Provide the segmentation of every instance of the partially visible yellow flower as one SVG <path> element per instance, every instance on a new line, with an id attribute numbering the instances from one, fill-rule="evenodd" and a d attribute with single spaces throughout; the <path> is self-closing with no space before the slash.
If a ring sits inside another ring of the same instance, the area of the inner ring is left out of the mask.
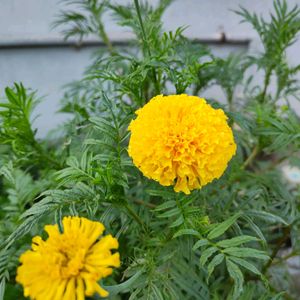
<path id="1" fill-rule="evenodd" d="M 106 297 L 109 293 L 101 287 L 98 283 L 100 279 L 112 274 L 112 267 L 120 267 L 120 262 L 119 253 L 112 254 L 111 250 L 118 248 L 118 240 L 110 235 L 102 236 L 105 226 L 101 223 L 92 221 L 85 218 L 77 217 L 65 217 L 63 220 L 63 233 L 60 233 L 58 225 L 49 225 L 45 226 L 45 230 L 48 234 L 48 239 L 44 240 L 39 236 L 34 237 L 32 241 L 32 250 L 29 250 L 22 254 L 20 258 L 22 265 L 18 267 L 16 281 L 24 286 L 24 296 L 28 296 L 33 300 L 84 300 L 86 296 L 91 296 L 96 292 L 102 297 Z"/>
<path id="2" fill-rule="evenodd" d="M 146 177 L 153 179 L 165 186 L 173 185 L 176 192 L 182 191 L 188 195 L 192 189 L 198 189 L 222 175 L 226 168 L 229 161 L 236 152 L 236 146 L 231 128 L 227 125 L 227 117 L 222 109 L 214 109 L 201 98 L 183 94 L 166 96 L 160 95 L 153 98 L 142 108 L 136 111 L 137 118 L 131 122 L 129 128 L 131 135 L 128 151 L 134 163 Z"/>

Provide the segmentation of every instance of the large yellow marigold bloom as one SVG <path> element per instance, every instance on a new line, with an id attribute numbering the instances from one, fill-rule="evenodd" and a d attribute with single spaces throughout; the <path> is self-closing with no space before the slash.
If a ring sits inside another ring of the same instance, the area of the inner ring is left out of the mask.
<path id="1" fill-rule="evenodd" d="M 153 98 L 142 108 L 136 111 L 137 118 L 131 122 L 129 129 L 131 133 L 128 152 L 134 163 L 146 177 L 153 179 L 165 186 L 173 185 L 176 192 L 182 191 L 188 195 L 192 189 L 200 188 L 223 174 L 229 161 L 236 152 L 236 146 L 231 128 L 227 125 L 227 117 L 222 109 L 214 109 L 201 98 L 184 94 L 166 96 L 160 95 Z"/>
<path id="2" fill-rule="evenodd" d="M 112 267 L 120 267 L 120 262 L 119 253 L 112 254 L 111 249 L 118 249 L 118 240 L 110 235 L 101 236 L 105 228 L 102 223 L 91 221 L 85 218 L 75 217 L 65 217 L 63 220 L 63 233 L 60 233 L 58 225 L 49 225 L 45 226 L 45 230 L 48 234 L 48 239 L 44 241 L 40 236 L 34 237 L 32 241 L 32 250 L 29 250 L 22 254 L 20 258 L 22 265 L 18 268 L 16 280 L 24 286 L 24 295 L 29 297 L 33 300 L 84 300 L 86 296 L 91 296 L 96 293 L 103 297 L 107 297 L 108 293 L 97 282 L 102 278 L 106 277 L 112 273 Z"/>

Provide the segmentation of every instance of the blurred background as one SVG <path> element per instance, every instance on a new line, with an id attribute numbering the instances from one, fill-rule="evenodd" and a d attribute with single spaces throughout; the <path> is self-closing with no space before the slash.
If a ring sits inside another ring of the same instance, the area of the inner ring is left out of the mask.
<path id="1" fill-rule="evenodd" d="M 26 86 L 38 91 L 38 95 L 44 98 L 38 108 L 40 116 L 36 121 L 39 136 L 43 136 L 49 131 L 65 120 L 67 116 L 57 113 L 60 100 L 63 95 L 63 86 L 72 81 L 82 78 L 85 69 L 89 64 L 94 51 L 104 46 L 97 38 L 92 36 L 86 39 L 79 45 L 73 38 L 65 42 L 61 33 L 63 28 L 53 28 L 53 24 L 57 18 L 61 10 L 68 8 L 66 1 L 48 0 L 0 0 L 0 93 L 2 97 L 5 86 L 10 86 L 15 82 L 22 82 Z M 272 0 L 175 0 L 167 10 L 164 16 L 164 26 L 166 31 L 175 29 L 180 26 L 187 25 L 185 35 L 211 47 L 216 55 L 226 57 L 229 53 L 245 51 L 259 51 L 261 46 L 259 39 L 249 24 L 240 24 L 241 17 L 233 12 L 241 6 L 267 17 L 272 9 Z M 106 31 L 114 44 L 126 45 L 130 41 L 131 36 L 127 29 L 116 25 L 108 14 L 105 19 Z M 291 64 L 300 64 L 300 42 L 298 41 L 289 50 L 288 59 Z M 223 96 L 222 91 L 215 87 L 211 90 L 207 90 L 205 96 L 214 95 L 222 100 Z M 300 0 L 289 0 L 288 5 L 300 4 Z M 130 3 L 130 0 L 115 0 L 119 3 Z M 300 112 L 299 102 L 292 104 L 297 106 L 297 111 Z M 156 0 L 149 0 L 148 3 L 155 5 Z"/>

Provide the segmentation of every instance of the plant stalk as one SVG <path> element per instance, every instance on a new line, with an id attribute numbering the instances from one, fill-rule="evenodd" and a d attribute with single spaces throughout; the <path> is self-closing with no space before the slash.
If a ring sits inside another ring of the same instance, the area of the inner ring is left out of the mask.
<path id="1" fill-rule="evenodd" d="M 272 264 L 274 259 L 277 255 L 283 244 L 290 238 L 290 234 L 291 228 L 292 227 L 288 226 L 283 229 L 283 234 L 279 240 L 278 240 L 276 245 L 270 257 L 270 258 L 263 268 L 262 271 L 262 272 L 264 275 Z"/>
<path id="2" fill-rule="evenodd" d="M 260 102 L 263 103 L 265 102 L 265 98 L 268 86 L 269 86 L 270 81 L 272 72 L 272 68 L 268 68 L 266 71 L 265 79 L 264 82 L 264 86 L 263 91 L 261 95 Z"/>
<path id="3" fill-rule="evenodd" d="M 260 146 L 256 145 L 251 153 L 242 166 L 241 169 L 245 169 L 248 165 L 250 165 L 259 152 L 259 147 Z"/>
<path id="4" fill-rule="evenodd" d="M 138 19 L 140 24 L 142 34 L 145 47 L 149 58 L 151 58 L 151 52 L 150 47 L 143 23 L 141 15 L 141 12 L 139 2 L 138 0 L 134 0 L 135 7 L 137 12 Z M 160 87 L 157 78 L 156 73 L 154 68 L 152 68 L 152 74 L 154 82 L 155 90 L 155 91 L 157 95 L 160 94 Z"/>
<path id="5" fill-rule="evenodd" d="M 111 55 L 114 55 L 115 53 L 113 46 L 106 32 L 102 23 L 100 23 L 99 26 L 99 33 L 103 41 L 107 47 L 109 52 L 110 52 Z"/>
<path id="6" fill-rule="evenodd" d="M 146 228 L 147 228 L 145 223 L 143 221 L 130 206 L 127 202 L 125 206 L 125 207 L 129 215 L 140 225 L 141 225 L 144 231 L 147 232 Z"/>

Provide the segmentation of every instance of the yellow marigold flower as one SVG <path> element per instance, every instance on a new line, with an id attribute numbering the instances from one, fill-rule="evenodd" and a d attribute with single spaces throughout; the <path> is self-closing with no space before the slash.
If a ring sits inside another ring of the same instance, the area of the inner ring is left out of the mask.
<path id="1" fill-rule="evenodd" d="M 137 118 L 131 122 L 129 128 L 131 135 L 128 151 L 134 163 L 146 177 L 153 179 L 165 186 L 173 185 L 176 192 L 182 191 L 188 195 L 192 189 L 198 189 L 222 175 L 226 168 L 229 161 L 236 152 L 236 146 L 231 128 L 227 124 L 227 118 L 222 109 L 214 109 L 201 98 L 183 94 L 166 96 L 160 95 L 153 98 L 142 108 L 136 111 Z"/>
<path id="2" fill-rule="evenodd" d="M 16 281 L 23 285 L 24 289 L 24 295 L 29 297 L 33 300 L 84 300 L 86 296 L 91 296 L 97 292 L 101 297 L 105 297 L 109 294 L 96 282 L 112 273 L 112 267 L 120 267 L 120 262 L 119 253 L 112 254 L 111 249 L 118 249 L 118 240 L 110 235 L 101 236 L 105 228 L 102 223 L 91 221 L 85 218 L 77 217 L 65 217 L 63 220 L 63 233 L 60 233 L 58 225 L 49 225 L 45 226 L 45 230 L 48 234 L 48 239 L 44 241 L 40 236 L 34 237 L 32 241 L 32 250 L 27 251 L 21 255 L 20 260 L 22 264 L 17 271 Z"/>

